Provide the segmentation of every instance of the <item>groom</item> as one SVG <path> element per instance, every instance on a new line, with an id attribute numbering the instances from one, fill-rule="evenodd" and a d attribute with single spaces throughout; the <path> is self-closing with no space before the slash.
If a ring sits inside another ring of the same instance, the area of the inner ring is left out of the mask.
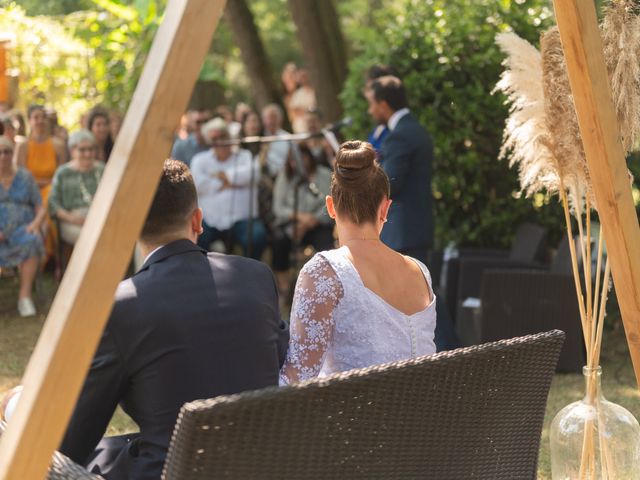
<path id="1" fill-rule="evenodd" d="M 275 385 L 286 352 L 288 333 L 280 318 L 276 286 L 271 271 L 262 263 L 249 259 L 205 252 L 195 244 L 202 229 L 202 211 L 198 208 L 196 190 L 189 168 L 180 161 L 166 160 L 157 191 L 141 234 L 140 247 L 146 259 L 139 272 L 119 285 L 112 311 L 60 450 L 70 458 L 109 479 L 159 479 L 179 409 L 186 402 Z M 140 434 L 101 439 L 118 404 L 140 427 Z"/>

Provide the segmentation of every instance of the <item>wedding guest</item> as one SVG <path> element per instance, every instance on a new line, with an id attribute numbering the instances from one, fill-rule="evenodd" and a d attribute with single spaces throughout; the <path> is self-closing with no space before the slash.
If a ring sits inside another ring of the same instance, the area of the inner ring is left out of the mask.
<path id="1" fill-rule="evenodd" d="M 320 111 L 316 109 L 307 111 L 305 115 L 306 127 L 306 131 L 314 135 L 306 141 L 316 163 L 332 170 L 335 158 L 335 154 L 333 149 L 325 137 L 321 134 L 322 128 L 322 116 Z"/>
<path id="2" fill-rule="evenodd" d="M 232 150 L 231 146 L 220 144 L 230 139 L 227 123 L 222 118 L 215 118 L 202 127 L 202 134 L 212 146 L 209 150 L 196 154 L 193 158 L 191 168 L 198 195 L 199 204 L 203 211 L 203 231 L 198 240 L 198 245 L 207 250 L 211 243 L 217 240 L 225 240 L 229 243 L 238 243 L 243 247 L 245 255 L 259 260 L 266 245 L 266 229 L 259 217 L 257 201 L 257 183 L 260 172 L 258 163 L 254 162 L 251 153 L 245 149 Z M 252 232 L 249 237 L 249 226 Z"/>
<path id="3" fill-rule="evenodd" d="M 297 65 L 293 62 L 287 62 L 283 68 L 281 75 L 281 80 L 283 95 L 283 102 L 286 109 L 289 120 L 293 122 L 295 115 L 290 106 L 291 97 L 298 87 Z"/>
<path id="4" fill-rule="evenodd" d="M 71 161 L 59 167 L 54 176 L 48 208 L 51 216 L 59 219 L 60 235 L 65 243 L 74 245 L 78 238 L 104 170 L 104 163 L 95 159 L 96 143 L 94 135 L 89 130 L 79 130 L 71 135 L 68 142 L 68 146 L 71 153 Z"/>
<path id="5" fill-rule="evenodd" d="M 8 114 L 4 114 L 6 115 L 0 116 L 0 123 L 2 124 L 3 130 L 2 135 L 8 138 L 15 146 L 15 138 L 17 134 L 17 131 L 14 126 L 13 122 L 11 118 Z"/>
<path id="6" fill-rule="evenodd" d="M 276 179 L 273 196 L 273 209 L 277 230 L 273 243 L 273 266 L 281 296 L 287 299 L 289 294 L 290 264 L 291 251 L 293 244 L 312 245 L 316 251 L 328 250 L 334 247 L 333 230 L 333 222 L 325 211 L 325 197 L 330 193 L 331 172 L 328 168 L 315 162 L 312 153 L 306 144 L 292 147 L 287 163 Z"/>
<path id="7" fill-rule="evenodd" d="M 188 135 L 185 140 L 177 139 L 174 143 L 171 153 L 171 158 L 179 160 L 189 166 L 194 156 L 199 153 L 207 151 L 209 147 L 206 140 L 202 135 L 202 126 L 212 119 L 212 115 L 209 109 L 198 109 L 193 116 L 193 132 Z"/>
<path id="8" fill-rule="evenodd" d="M 268 159 L 268 154 L 271 146 L 267 143 L 251 143 L 243 146 L 252 153 L 255 162 L 259 165 L 260 173 L 257 183 L 258 206 L 259 216 L 267 231 L 268 238 L 272 238 L 275 224 L 275 218 L 272 207 L 273 199 L 274 180 L 269 170 Z M 259 115 L 255 111 L 251 111 L 243 118 L 241 135 L 244 137 L 261 136 L 263 133 L 262 123 Z"/>
<path id="9" fill-rule="evenodd" d="M 52 108 L 47 108 L 45 111 L 50 127 L 50 132 L 52 136 L 60 140 L 64 145 L 68 140 L 68 132 L 66 128 L 59 124 L 58 114 L 56 110 Z"/>
<path id="10" fill-rule="evenodd" d="M 16 135 L 21 140 L 26 138 L 26 123 L 23 115 L 20 111 L 16 110 L 12 110 L 8 112 L 14 124 L 14 128 L 16 129 Z M 18 142 L 18 139 L 15 140 Z"/>
<path id="11" fill-rule="evenodd" d="M 109 110 L 109 117 L 110 131 L 111 137 L 114 143 L 119 134 L 123 121 L 123 116 L 120 112 L 113 110 Z"/>
<path id="12" fill-rule="evenodd" d="M 263 133 L 262 123 L 259 114 L 253 111 L 250 111 L 243 117 L 242 122 L 241 135 L 244 137 L 261 136 Z M 269 150 L 267 144 L 262 145 L 259 143 L 253 143 L 245 146 L 246 149 L 250 151 L 254 156 L 258 155 L 261 149 Z"/>
<path id="13" fill-rule="evenodd" d="M 46 205 L 53 175 L 58 166 L 66 161 L 65 145 L 59 139 L 52 137 L 44 107 L 40 105 L 31 105 L 28 110 L 28 118 L 30 130 L 28 140 L 16 146 L 16 160 L 18 165 L 26 168 L 30 171 L 39 187 L 43 202 Z"/>
<path id="14" fill-rule="evenodd" d="M 283 112 L 280 106 L 276 104 L 268 104 L 262 111 L 262 119 L 265 135 L 285 135 L 289 133 L 282 129 Z M 285 164 L 289 151 L 289 142 L 285 141 L 276 141 L 269 144 L 267 160 L 269 170 L 272 177 L 276 177 Z"/>
<path id="15" fill-rule="evenodd" d="M 229 133 L 231 137 L 235 139 L 239 137 L 241 128 L 241 122 L 235 120 L 234 115 L 228 105 L 222 105 L 217 107 L 215 111 L 216 115 L 221 117 L 227 124 Z"/>
<path id="16" fill-rule="evenodd" d="M 29 170 L 39 187 L 42 204 L 46 207 L 51 187 L 53 176 L 58 166 L 66 162 L 66 146 L 58 139 L 51 135 L 49 126 L 44 107 L 40 105 L 33 105 L 29 107 L 27 116 L 30 129 L 28 140 L 17 144 L 15 156 L 18 165 Z M 56 237 L 54 225 L 47 221 L 42 224 L 45 237 L 45 262 L 52 258 L 55 251 Z"/>
<path id="17" fill-rule="evenodd" d="M 0 268 L 19 267 L 20 273 L 20 287 L 18 295 L 18 312 L 23 317 L 36 315 L 36 309 L 32 297 L 33 284 L 36 276 L 40 257 L 43 255 L 43 245 L 40 233 L 40 227 L 45 218 L 46 211 L 43 206 L 38 187 L 32 176 L 27 170 L 13 165 L 14 144 L 4 136 L 0 136 Z"/>
<path id="18" fill-rule="evenodd" d="M 234 113 L 234 120 L 241 125 L 243 125 L 245 119 L 248 114 L 253 111 L 251 107 L 246 103 L 240 101 L 236 106 Z"/>
<path id="19" fill-rule="evenodd" d="M 114 144 L 111 134 L 111 129 L 109 113 L 107 110 L 101 107 L 94 107 L 89 113 L 87 122 L 88 130 L 94 135 L 96 143 L 96 153 L 95 158 L 100 161 L 106 163 L 108 160 Z"/>
<path id="20" fill-rule="evenodd" d="M 304 133 L 307 127 L 306 122 L 305 115 L 309 110 L 313 110 L 317 108 L 317 103 L 315 91 L 311 84 L 311 81 L 307 70 L 303 69 L 299 69 L 297 73 L 298 83 L 298 87 L 292 95 L 289 104 L 289 108 L 292 112 L 294 116 L 291 120 L 294 133 Z"/>
<path id="21" fill-rule="evenodd" d="M 357 141 L 343 143 L 336 157 L 336 167 L 332 177 L 331 194 L 325 201 L 329 215 L 335 218 L 340 248 L 316 254 L 302 269 L 296 286 L 292 308 L 290 329 L 291 337 L 286 361 L 280 373 L 280 384 L 296 383 L 313 377 L 435 353 L 434 332 L 436 324 L 435 298 L 428 269 L 421 261 L 398 253 L 386 246 L 380 239 L 391 203 L 389 179 L 376 160 L 376 152 L 370 144 Z"/>

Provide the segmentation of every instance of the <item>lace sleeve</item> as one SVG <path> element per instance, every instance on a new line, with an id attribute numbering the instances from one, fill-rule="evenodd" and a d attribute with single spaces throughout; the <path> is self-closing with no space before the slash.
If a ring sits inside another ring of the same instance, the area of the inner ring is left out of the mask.
<path id="1" fill-rule="evenodd" d="M 334 311 L 343 296 L 343 286 L 327 259 L 317 254 L 313 259 L 308 262 L 301 271 L 297 282 L 292 306 L 289 347 L 286 360 L 280 372 L 280 385 L 295 383 L 315 377 L 320 371 L 328 348 L 332 340 L 335 322 L 334 317 Z"/>

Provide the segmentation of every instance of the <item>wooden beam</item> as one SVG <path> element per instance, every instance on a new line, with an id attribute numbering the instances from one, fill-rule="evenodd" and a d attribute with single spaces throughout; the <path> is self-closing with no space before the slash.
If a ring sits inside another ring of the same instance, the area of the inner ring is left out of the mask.
<path id="1" fill-rule="evenodd" d="M 39 479 L 46 475 L 52 453 L 60 444 L 111 308 L 116 287 L 124 274 L 156 188 L 164 160 L 170 151 L 175 126 L 186 106 L 225 4 L 225 0 L 170 0 L 126 116 L 86 222 L 23 379 L 24 391 L 17 409 L 0 444 L 0 479 Z"/>
<path id="2" fill-rule="evenodd" d="M 578 120 L 607 249 L 611 264 L 611 268 L 637 382 L 640 387 L 640 229 L 632 195 L 623 148 L 619 139 L 619 131 L 607 73 L 594 3 L 592 0 L 554 0 L 555 13 L 560 33 Z"/>

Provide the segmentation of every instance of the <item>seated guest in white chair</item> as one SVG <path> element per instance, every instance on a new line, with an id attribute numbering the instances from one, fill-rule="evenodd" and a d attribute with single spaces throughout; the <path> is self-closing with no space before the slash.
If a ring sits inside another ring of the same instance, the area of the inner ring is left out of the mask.
<path id="1" fill-rule="evenodd" d="M 234 151 L 230 145 L 223 144 L 230 139 L 227 123 L 218 117 L 202 126 L 202 135 L 213 148 L 197 154 L 192 159 L 191 168 L 198 195 L 198 202 L 203 211 L 203 231 L 198 240 L 198 244 L 203 248 L 208 250 L 211 243 L 220 240 L 230 243 L 238 242 L 243 248 L 245 255 L 260 260 L 266 244 L 266 229 L 259 217 L 257 198 L 260 167 L 248 150 L 240 149 Z"/>

